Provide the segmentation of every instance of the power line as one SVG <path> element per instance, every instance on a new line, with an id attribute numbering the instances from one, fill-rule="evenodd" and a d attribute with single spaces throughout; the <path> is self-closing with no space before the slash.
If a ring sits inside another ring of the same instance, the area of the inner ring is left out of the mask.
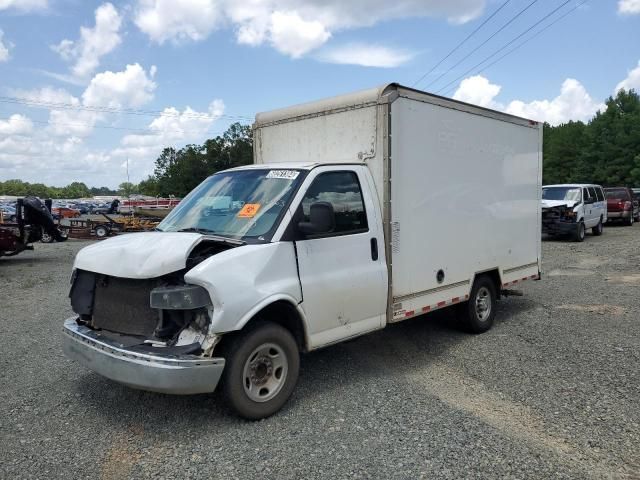
<path id="1" fill-rule="evenodd" d="M 38 108 L 57 109 L 81 111 L 88 111 L 96 113 L 106 113 L 151 116 L 174 117 L 201 119 L 216 119 L 220 118 L 250 121 L 254 118 L 248 116 L 223 114 L 219 115 L 209 115 L 195 112 L 193 113 L 183 112 L 171 113 L 173 112 L 128 109 L 112 107 L 97 106 L 77 105 L 66 103 L 49 102 L 25 98 L 15 97 L 0 96 L 0 103 L 16 104 Z"/>
<path id="2" fill-rule="evenodd" d="M 555 20 L 548 24 L 533 35 L 527 39 L 520 43 L 515 47 L 489 64 L 483 67 L 476 73 L 478 74 L 483 72 L 488 69 L 532 40 L 557 23 L 576 10 L 588 2 L 588 0 L 584 0 L 563 14 Z M 446 93 L 449 94 L 453 92 L 457 87 L 455 86 Z"/>
<path id="3" fill-rule="evenodd" d="M 482 47 L 512 23 L 534 5 L 539 0 L 532 0 L 526 7 L 521 10 L 513 17 L 484 41 L 465 56 L 456 63 L 437 78 L 429 83 L 425 88 L 426 89 L 435 83 L 436 83 L 454 69 L 462 63 L 474 53 Z"/>
<path id="4" fill-rule="evenodd" d="M 447 54 L 427 72 L 420 77 L 417 81 L 412 84 L 412 87 L 414 87 L 430 74 L 454 53 L 487 23 L 508 4 L 512 0 L 507 0 L 497 9 L 474 30 L 466 37 L 459 43 Z"/>
<path id="5" fill-rule="evenodd" d="M 481 65 L 495 56 L 516 41 L 525 35 L 534 28 L 573 0 L 565 0 L 562 4 L 543 17 L 524 31 L 512 39 L 490 55 L 474 66 L 435 92 L 439 93 L 447 90 L 450 85 L 455 84 L 459 80 Z"/>

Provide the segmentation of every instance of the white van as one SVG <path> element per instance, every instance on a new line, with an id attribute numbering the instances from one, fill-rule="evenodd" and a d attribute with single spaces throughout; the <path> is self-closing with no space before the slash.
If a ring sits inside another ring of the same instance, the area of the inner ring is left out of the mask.
<path id="1" fill-rule="evenodd" d="M 123 235 L 84 248 L 75 259 L 70 297 L 75 315 L 64 323 L 65 354 L 108 378 L 140 389 L 179 394 L 211 392 L 220 384 L 228 403 L 242 416 L 253 419 L 266 417 L 279 409 L 290 396 L 298 378 L 299 354 L 384 328 L 389 324 L 444 308 L 455 308 L 469 331 L 479 333 L 493 326 L 497 299 L 512 285 L 540 277 L 541 124 L 392 84 L 383 87 L 258 115 L 254 127 L 255 164 L 216 173 L 191 192 L 153 232 Z"/>
<path id="2" fill-rule="evenodd" d="M 607 202 L 601 186 L 592 184 L 559 184 L 542 186 L 542 232 L 551 235 L 570 235 L 575 241 L 580 242 L 584 240 L 587 229 L 591 229 L 593 234 L 599 237 L 603 232 L 603 227 L 607 220 Z"/>

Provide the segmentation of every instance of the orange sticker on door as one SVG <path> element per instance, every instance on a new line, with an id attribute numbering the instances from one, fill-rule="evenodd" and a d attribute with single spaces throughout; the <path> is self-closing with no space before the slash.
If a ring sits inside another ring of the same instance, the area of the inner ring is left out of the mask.
<path id="1" fill-rule="evenodd" d="M 238 212 L 237 217 L 240 218 L 250 218 L 254 217 L 260 208 L 262 204 L 245 204 L 242 209 Z"/>

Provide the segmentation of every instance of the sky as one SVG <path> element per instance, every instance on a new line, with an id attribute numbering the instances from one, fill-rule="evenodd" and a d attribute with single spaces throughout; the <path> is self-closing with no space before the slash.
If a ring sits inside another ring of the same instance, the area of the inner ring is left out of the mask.
<path id="1" fill-rule="evenodd" d="M 61 187 L 77 180 L 92 186 L 116 187 L 128 179 L 135 184 L 153 172 L 154 162 L 163 148 L 197 144 L 219 135 L 233 122 L 252 123 L 255 113 L 394 82 L 556 125 L 571 120 L 588 121 L 619 88 L 640 90 L 640 0 L 311 0 L 131 0 L 104 2 L 81 0 L 0 0 L 0 181 L 14 178 Z"/>

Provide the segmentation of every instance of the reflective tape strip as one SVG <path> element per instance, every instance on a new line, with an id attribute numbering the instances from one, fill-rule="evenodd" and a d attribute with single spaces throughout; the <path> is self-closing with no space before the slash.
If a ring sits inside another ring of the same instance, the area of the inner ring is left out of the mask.
<path id="1" fill-rule="evenodd" d="M 469 296 L 468 294 L 464 296 L 464 299 L 460 297 L 455 297 L 447 301 L 443 301 L 439 302 L 435 305 L 431 305 L 425 306 L 421 308 L 421 313 L 427 313 L 431 311 L 436 310 L 445 306 L 459 303 L 464 300 L 468 300 Z M 416 315 L 416 311 L 414 310 L 404 312 L 405 318 L 411 317 Z"/>
<path id="2" fill-rule="evenodd" d="M 505 283 L 501 285 L 501 289 L 521 282 L 528 280 L 534 280 L 539 278 L 540 277 L 536 274 L 528 277 L 524 277 L 524 278 Z"/>

